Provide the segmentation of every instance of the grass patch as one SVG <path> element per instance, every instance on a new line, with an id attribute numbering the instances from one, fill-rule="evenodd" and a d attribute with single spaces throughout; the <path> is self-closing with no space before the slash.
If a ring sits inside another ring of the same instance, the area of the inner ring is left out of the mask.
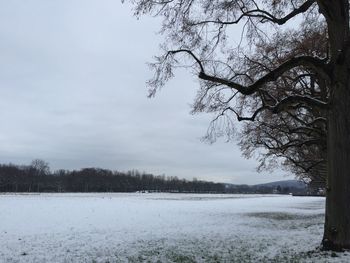
<path id="1" fill-rule="evenodd" d="M 290 220 L 307 220 L 320 219 L 324 217 L 324 214 L 313 214 L 309 215 L 303 214 L 296 214 L 280 212 L 256 212 L 252 213 L 248 213 L 244 215 L 251 217 L 262 219 L 275 220 L 279 221 Z"/>
<path id="2" fill-rule="evenodd" d="M 163 240 L 158 243 L 153 241 L 143 243 L 143 249 L 139 250 L 134 250 L 135 255 L 128 255 L 112 262 L 129 262 L 136 263 L 140 262 L 161 263 L 193 263 L 197 262 L 206 263 L 218 263 L 222 262 L 229 263 L 251 263 L 255 262 L 268 263 L 296 263 L 303 262 L 307 263 L 314 262 L 326 263 L 333 262 L 348 262 L 346 261 L 334 261 L 331 254 L 316 249 L 311 251 L 298 251 L 298 249 L 292 248 L 287 245 L 282 246 L 278 246 L 269 239 L 248 240 L 240 238 L 239 236 L 235 236 L 228 240 L 212 240 L 200 239 L 172 240 L 173 242 L 168 243 Z M 270 247 L 276 247 L 274 251 L 269 250 Z M 340 258 L 343 255 L 339 254 Z"/>

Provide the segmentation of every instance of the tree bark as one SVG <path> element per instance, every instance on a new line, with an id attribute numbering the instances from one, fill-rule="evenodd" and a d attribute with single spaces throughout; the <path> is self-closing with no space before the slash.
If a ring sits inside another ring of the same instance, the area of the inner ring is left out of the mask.
<path id="1" fill-rule="evenodd" d="M 349 46 L 350 42 L 349 19 L 349 0 L 317 0 L 321 12 L 326 19 L 328 30 L 330 54 L 331 59 L 330 64 L 332 70 L 331 74 L 330 93 L 328 116 L 327 139 L 327 171 L 326 208 L 324 234 L 322 244 L 324 249 L 340 251 L 344 249 L 350 249 L 350 75 L 350 55 Z"/>
<path id="2" fill-rule="evenodd" d="M 328 173 L 326 199 L 326 210 L 324 235 L 322 244 L 324 249 L 340 251 L 344 249 L 350 249 L 350 85 L 349 68 L 348 56 L 346 56 L 344 65 L 340 68 L 339 64 L 334 80 L 336 80 L 332 87 L 331 102 L 328 117 Z"/>

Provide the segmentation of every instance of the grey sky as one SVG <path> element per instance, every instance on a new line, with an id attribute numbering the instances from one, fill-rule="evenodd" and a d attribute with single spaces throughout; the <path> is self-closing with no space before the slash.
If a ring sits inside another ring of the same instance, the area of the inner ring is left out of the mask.
<path id="1" fill-rule="evenodd" d="M 132 16 L 130 6 L 121 4 L 119 0 L 68 0 L 54 1 L 40 0 L 24 1 L 14 0 L 8 1 L 0 0 L 0 116 L 2 125 L 0 131 L 0 162 L 28 163 L 35 158 L 42 158 L 49 162 L 53 169 L 63 168 L 68 169 L 97 166 L 105 168 L 123 170 L 132 169 L 187 178 L 197 178 L 214 181 L 251 184 L 285 179 L 283 172 L 257 174 L 255 170 L 257 163 L 253 160 L 244 160 L 236 144 L 220 142 L 210 145 L 201 142 L 200 137 L 204 135 L 210 120 L 210 115 L 189 115 L 190 107 L 198 82 L 183 70 L 153 99 L 147 99 L 145 81 L 152 75 L 146 64 L 156 54 L 161 37 L 156 34 L 160 25 L 157 19 L 145 17 L 139 20 Z"/>

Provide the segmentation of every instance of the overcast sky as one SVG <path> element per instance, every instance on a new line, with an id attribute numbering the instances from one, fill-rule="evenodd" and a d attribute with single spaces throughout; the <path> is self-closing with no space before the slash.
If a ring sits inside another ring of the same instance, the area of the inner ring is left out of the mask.
<path id="1" fill-rule="evenodd" d="M 145 82 L 152 75 L 146 64 L 156 54 L 162 38 L 156 34 L 160 26 L 160 20 L 144 17 L 138 21 L 133 15 L 130 6 L 121 4 L 119 0 L 64 0 L 58 1 L 36 0 L 0 0 L 0 116 L 1 120 L 0 137 L 0 163 L 29 164 L 32 159 L 41 158 L 49 162 L 52 169 L 77 169 L 85 167 L 99 167 L 124 171 L 133 169 L 183 178 L 194 178 L 223 182 L 252 184 L 287 179 L 285 172 L 277 171 L 272 174 L 265 172 L 258 174 L 255 169 L 257 165 L 256 161 L 244 159 L 235 143 L 218 142 L 211 145 L 199 141 L 206 132 L 210 119 L 207 115 L 189 115 L 190 109 L 198 82 L 185 72 L 179 72 L 174 80 L 153 99 L 148 99 Z"/>

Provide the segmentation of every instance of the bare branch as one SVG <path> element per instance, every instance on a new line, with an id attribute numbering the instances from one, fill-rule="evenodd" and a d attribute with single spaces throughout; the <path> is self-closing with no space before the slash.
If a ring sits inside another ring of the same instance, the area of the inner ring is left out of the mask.
<path id="1" fill-rule="evenodd" d="M 321 76 L 329 80 L 329 74 L 327 69 L 327 65 L 320 59 L 309 56 L 301 56 L 293 58 L 285 62 L 278 67 L 271 71 L 251 85 L 249 86 L 244 86 L 238 83 L 233 82 L 227 79 L 209 75 L 202 70 L 199 74 L 199 78 L 201 79 L 226 85 L 236 90 L 245 95 L 250 95 L 254 93 L 259 89 L 263 87 L 267 83 L 276 81 L 280 77 L 286 72 L 294 68 L 299 67 L 304 67 L 309 68 L 317 72 Z"/>
<path id="2" fill-rule="evenodd" d="M 223 21 L 219 19 L 215 20 L 205 20 L 197 22 L 193 22 L 190 26 L 196 26 L 210 23 L 224 25 L 229 25 L 238 24 L 242 19 L 247 17 L 250 18 L 259 18 L 262 23 L 266 22 L 267 21 L 271 22 L 275 24 L 282 25 L 289 21 L 291 19 L 298 15 L 307 11 L 316 1 L 317 0 L 307 0 L 306 2 L 299 7 L 294 9 L 294 10 L 285 16 L 280 18 L 278 18 L 273 15 L 265 10 L 260 9 L 257 5 L 256 7 L 258 8 L 242 12 L 242 13 L 236 20 L 230 21 Z"/>

